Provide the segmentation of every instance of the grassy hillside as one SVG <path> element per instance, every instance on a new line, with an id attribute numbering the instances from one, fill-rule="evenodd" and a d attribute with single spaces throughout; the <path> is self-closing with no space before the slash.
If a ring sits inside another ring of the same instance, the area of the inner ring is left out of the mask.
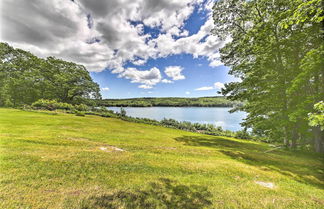
<path id="1" fill-rule="evenodd" d="M 227 100 L 225 97 L 221 96 L 217 96 L 213 97 L 208 97 L 190 98 L 172 97 L 150 98 L 140 98 L 118 99 L 106 99 L 98 101 L 100 105 L 107 106 L 125 106 L 140 107 L 163 106 L 167 106 L 180 107 L 184 106 L 213 107 L 231 107 L 235 105 L 240 105 L 240 102 L 235 102 Z"/>
<path id="2" fill-rule="evenodd" d="M 154 126 L 127 122 L 115 119 L 92 116 L 80 117 L 61 113 L 57 114 L 42 112 L 27 112 L 11 109 L 0 109 L 0 201 L 0 208 L 119 208 L 123 206 L 130 208 L 258 208 L 324 208 L 324 160 L 323 156 L 298 152 L 278 151 L 263 153 L 268 150 L 270 145 L 223 137 L 209 136 Z M 257 184 L 262 182 L 273 183 L 274 189 Z"/>

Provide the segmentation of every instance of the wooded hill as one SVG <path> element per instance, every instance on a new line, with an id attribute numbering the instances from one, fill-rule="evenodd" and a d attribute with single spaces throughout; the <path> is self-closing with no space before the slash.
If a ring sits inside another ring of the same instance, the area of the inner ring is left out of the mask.
<path id="1" fill-rule="evenodd" d="M 240 102 L 232 101 L 227 100 L 224 96 L 216 96 L 214 97 L 208 97 L 192 98 L 170 97 L 155 98 L 149 97 L 140 98 L 118 99 L 104 99 L 98 102 L 103 106 L 114 106 L 127 107 L 125 106 L 134 107 L 141 107 L 162 106 L 185 107 L 189 106 L 200 107 L 230 107 L 237 106 L 241 104 Z"/>

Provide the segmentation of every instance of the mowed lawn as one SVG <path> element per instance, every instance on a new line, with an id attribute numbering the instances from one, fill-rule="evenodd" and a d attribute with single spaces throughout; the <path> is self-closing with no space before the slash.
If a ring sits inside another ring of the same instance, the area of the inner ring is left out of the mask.
<path id="1" fill-rule="evenodd" d="M 0 108 L 0 208 L 132 208 L 289 208 L 324 208 L 324 155 L 280 150 L 268 153 L 263 152 L 272 148 L 267 144 L 253 142 L 224 137 L 209 136 L 155 126 L 126 122 L 118 119 L 93 116 L 78 117 L 70 114 L 43 112 L 29 112 L 20 110 Z M 270 188 L 257 184 L 257 182 L 273 183 L 274 187 Z"/>

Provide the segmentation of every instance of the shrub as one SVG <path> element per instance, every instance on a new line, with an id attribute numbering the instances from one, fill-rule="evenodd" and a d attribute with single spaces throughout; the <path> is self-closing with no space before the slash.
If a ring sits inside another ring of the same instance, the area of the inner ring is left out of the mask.
<path id="1" fill-rule="evenodd" d="M 108 110 L 107 109 L 107 108 L 103 106 L 100 106 L 98 109 L 98 111 L 103 112 L 110 111 Z"/>
<path id="2" fill-rule="evenodd" d="M 42 99 L 38 100 L 32 104 L 32 107 L 37 109 L 41 109 L 52 110 L 50 111 L 57 109 L 57 101 L 55 100 L 51 100 Z"/>
<path id="3" fill-rule="evenodd" d="M 86 105 L 84 104 L 77 104 L 79 105 L 75 105 L 75 109 L 79 111 L 88 111 L 89 109 L 90 108 Z"/>
<path id="4" fill-rule="evenodd" d="M 69 110 L 73 110 L 74 109 L 73 105 L 66 103 L 57 102 L 56 107 L 56 109 Z"/>
<path id="5" fill-rule="evenodd" d="M 123 117 L 127 116 L 126 115 L 126 110 L 122 108 L 120 110 L 120 115 Z"/>
<path id="6" fill-rule="evenodd" d="M 235 134 L 235 138 L 246 139 L 251 139 L 251 137 L 249 133 L 247 131 L 243 130 L 241 131 L 237 131 Z"/>
<path id="7" fill-rule="evenodd" d="M 6 99 L 4 102 L 4 106 L 7 107 L 14 107 L 14 106 L 13 102 L 9 99 Z"/>
<path id="8" fill-rule="evenodd" d="M 38 100 L 32 104 L 32 107 L 38 109 L 54 110 L 58 109 L 67 110 L 72 110 L 74 109 L 73 105 L 66 103 L 58 102 L 55 100 L 51 100 L 41 99 L 39 100 Z"/>

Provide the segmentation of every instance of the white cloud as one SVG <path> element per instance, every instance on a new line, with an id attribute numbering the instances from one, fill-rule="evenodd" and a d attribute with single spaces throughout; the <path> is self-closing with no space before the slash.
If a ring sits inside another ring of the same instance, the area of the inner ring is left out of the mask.
<path id="1" fill-rule="evenodd" d="M 197 91 L 204 91 L 218 89 L 224 88 L 224 84 L 220 82 L 215 82 L 213 86 L 206 86 L 194 89 Z"/>
<path id="2" fill-rule="evenodd" d="M 162 79 L 161 82 L 164 83 L 173 83 L 173 81 L 166 79 Z"/>
<path id="3" fill-rule="evenodd" d="M 215 90 L 216 89 L 220 89 L 225 87 L 224 84 L 220 82 L 218 82 L 214 83 Z"/>
<path id="4" fill-rule="evenodd" d="M 147 89 L 149 89 L 154 88 L 152 86 L 144 84 L 140 85 L 139 84 L 138 88 Z"/>
<path id="5" fill-rule="evenodd" d="M 100 90 L 105 91 L 109 91 L 111 89 L 108 87 L 104 87 Z"/>
<path id="6" fill-rule="evenodd" d="M 165 74 L 173 80 L 181 80 L 185 79 L 185 76 L 181 74 L 181 73 L 183 69 L 181 66 L 168 66 L 167 68 L 166 66 L 164 73 L 165 71 Z"/>
<path id="7" fill-rule="evenodd" d="M 124 69 L 124 72 L 120 73 L 119 76 L 131 80 L 131 83 L 138 83 L 142 84 L 138 86 L 139 88 L 148 89 L 152 88 L 155 85 L 161 81 L 161 74 L 159 69 L 155 67 L 154 67 L 149 70 L 147 70 L 141 71 L 135 68 L 130 68 Z"/>
<path id="8" fill-rule="evenodd" d="M 186 95 L 190 95 L 190 92 L 188 91 L 185 92 Z"/>
<path id="9" fill-rule="evenodd" d="M 53 0 L 49 1 L 37 0 L 2 0 L 2 8 L 0 16 L 2 31 L 1 41 L 7 42 L 15 47 L 24 49 L 43 57 L 53 56 L 85 65 L 89 71 L 101 71 L 109 69 L 134 83 L 141 83 L 140 88 L 151 88 L 159 82 L 170 83 L 168 79 L 161 79 L 154 70 L 157 77 L 153 79 L 139 79 L 146 73 L 135 73 L 142 71 L 125 68 L 125 64 L 129 62 L 135 65 L 144 65 L 150 58 L 155 59 L 183 53 L 191 54 L 196 58 L 202 56 L 208 59 L 212 68 L 220 65 L 218 49 L 227 42 L 218 40 L 216 36 L 212 36 L 210 32 L 213 28 L 212 10 L 213 0 L 204 1 L 200 0 L 137 0 L 131 1 L 109 0 Z M 193 12 L 196 6 L 207 11 L 209 17 L 197 33 L 189 35 L 189 31 L 184 29 L 185 22 Z M 181 74 L 182 68 L 178 66 L 170 66 L 167 74 L 172 80 L 180 80 L 186 78 Z M 158 36 L 153 38 L 150 34 L 144 34 L 144 26 L 160 30 Z M 129 74 L 137 74 L 142 76 L 133 76 Z"/>
<path id="10" fill-rule="evenodd" d="M 139 59 L 132 62 L 134 65 L 143 65 L 147 62 L 146 61 L 142 59 Z"/>
<path id="11" fill-rule="evenodd" d="M 212 90 L 215 88 L 212 86 L 207 86 L 198 88 L 194 89 L 197 91 L 203 91 Z"/>
<path id="12" fill-rule="evenodd" d="M 216 67 L 221 66 L 224 64 L 219 60 L 213 60 L 213 62 L 212 60 L 210 64 L 208 64 L 212 67 Z"/>

